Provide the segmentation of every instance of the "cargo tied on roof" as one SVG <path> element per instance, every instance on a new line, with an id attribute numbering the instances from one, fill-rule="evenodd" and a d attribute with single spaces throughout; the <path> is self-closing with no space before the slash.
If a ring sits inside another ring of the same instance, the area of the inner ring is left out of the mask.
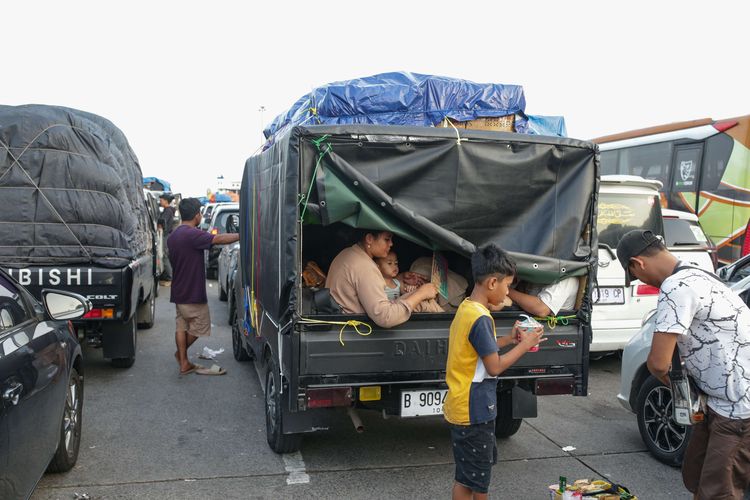
<path id="1" fill-rule="evenodd" d="M 0 106 L 0 191 L 4 205 L 3 216 L 0 222 L 0 260 L 8 266 L 21 267 L 32 265 L 87 263 L 110 267 L 126 266 L 136 256 L 149 251 L 152 245 L 149 217 L 144 201 L 142 173 L 137 159 L 123 133 L 109 121 L 97 115 L 64 107 L 37 105 Z"/>
<path id="2" fill-rule="evenodd" d="M 563 117 L 533 116 L 525 114 L 526 99 L 521 85 L 490 83 L 477 83 L 462 79 L 405 72 L 392 72 L 344 81 L 329 83 L 313 89 L 310 93 L 302 97 L 288 110 L 275 118 L 263 131 L 270 143 L 292 127 L 300 125 L 348 125 L 361 124 L 435 127 L 439 126 L 524 133 L 535 135 L 566 136 Z"/>

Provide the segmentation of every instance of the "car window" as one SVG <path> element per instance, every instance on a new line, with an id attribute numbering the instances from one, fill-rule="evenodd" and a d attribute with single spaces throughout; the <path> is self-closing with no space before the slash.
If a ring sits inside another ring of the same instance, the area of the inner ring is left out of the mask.
<path id="1" fill-rule="evenodd" d="M 8 280 L 4 276 L 0 275 L 0 332 L 6 330 L 24 322 L 30 318 L 21 294 L 15 285 Z"/>
<path id="2" fill-rule="evenodd" d="M 233 214 L 238 214 L 238 210 L 223 210 L 218 213 L 212 225 L 212 229 L 214 228 L 218 230 L 219 233 L 226 233 L 226 224 L 229 218 Z"/>
<path id="3" fill-rule="evenodd" d="M 674 247 L 688 245 L 695 245 L 708 246 L 708 239 L 697 222 L 683 219 L 673 218 L 665 218 L 663 222 L 664 226 L 664 230 L 665 244 L 669 247 Z"/>
<path id="4" fill-rule="evenodd" d="M 639 229 L 650 230 L 659 235 L 663 234 L 663 229 L 660 206 L 658 200 L 658 195 L 652 195 L 600 193 L 598 211 L 597 223 L 599 242 L 615 249 L 621 237 L 630 230 Z"/>
<path id="5" fill-rule="evenodd" d="M 730 283 L 736 283 L 750 276 L 750 259 L 745 265 L 734 270 L 731 276 L 728 281 Z"/>

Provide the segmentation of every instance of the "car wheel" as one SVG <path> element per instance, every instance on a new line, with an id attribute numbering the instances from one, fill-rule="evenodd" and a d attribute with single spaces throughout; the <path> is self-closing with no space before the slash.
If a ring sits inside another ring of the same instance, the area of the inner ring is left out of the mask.
<path id="1" fill-rule="evenodd" d="M 269 445 L 274 452 L 281 454 L 294 452 L 300 450 L 302 438 L 301 434 L 283 434 L 282 429 L 282 420 L 281 395 L 274 374 L 275 369 L 272 361 L 266 362 L 265 379 L 265 407 L 267 440 Z"/>
<path id="2" fill-rule="evenodd" d="M 673 417 L 673 410 L 671 390 L 654 377 L 649 375 L 638 393 L 636 411 L 639 431 L 644 442 L 653 456 L 663 463 L 673 466 L 678 466 L 682 463 L 682 459 L 690 437 L 691 428 L 674 423 Z"/>
<path id="3" fill-rule="evenodd" d="M 510 393 L 511 392 L 507 391 L 497 395 L 497 401 L 498 413 L 495 422 L 495 432 L 496 438 L 506 438 L 512 436 L 520 429 L 523 419 L 512 417 L 512 407 Z"/>
<path id="4" fill-rule="evenodd" d="M 71 368 L 71 372 L 68 384 L 57 449 L 47 469 L 50 472 L 65 472 L 71 469 L 77 461 L 80 445 L 82 425 L 83 391 L 83 380 L 75 368 Z"/>
<path id="5" fill-rule="evenodd" d="M 250 360 L 251 358 L 243 344 L 242 335 L 239 326 L 236 321 L 233 321 L 232 326 L 232 342 L 233 354 L 236 361 L 242 362 Z"/>
<path id="6" fill-rule="evenodd" d="M 115 358 L 111 359 L 112 366 L 119 368 L 128 368 L 132 367 L 135 361 L 135 354 L 137 351 L 137 330 L 136 319 L 134 316 L 128 323 L 129 328 L 131 329 L 133 348 L 133 356 L 120 358 Z"/>

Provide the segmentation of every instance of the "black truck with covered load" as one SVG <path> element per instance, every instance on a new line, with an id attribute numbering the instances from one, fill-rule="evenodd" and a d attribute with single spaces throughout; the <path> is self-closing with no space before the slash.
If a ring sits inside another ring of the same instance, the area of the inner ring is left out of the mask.
<path id="1" fill-rule="evenodd" d="M 575 307 L 546 319 L 546 342 L 499 376 L 497 436 L 515 434 L 524 418 L 537 416 L 536 397 L 551 394 L 587 395 L 592 283 L 595 279 L 597 246 L 596 222 L 599 169 L 597 146 L 587 142 L 563 138 L 446 128 L 412 127 L 347 124 L 295 126 L 276 136 L 265 150 L 247 160 L 240 199 L 241 285 L 237 290 L 238 321 L 233 330 L 234 355 L 239 361 L 253 358 L 265 393 L 267 441 L 273 450 L 286 453 L 300 447 L 302 434 L 328 428 L 332 411 L 345 409 L 359 427 L 358 411 L 371 410 L 404 418 L 441 414 L 445 390 L 445 370 L 452 313 L 414 313 L 404 324 L 382 329 L 365 315 L 341 314 L 322 285 L 312 286 L 304 277 L 308 263 L 313 261 L 324 274 L 335 256 L 354 241 L 345 239 L 350 229 L 390 230 L 402 271 L 420 259 L 442 254 L 450 269 L 467 281 L 466 295 L 471 292 L 470 254 L 481 245 L 493 242 L 511 253 L 517 263 L 519 280 L 534 284 L 551 284 L 567 278 L 577 278 L 579 286 Z M 509 330 L 522 311 L 507 309 L 492 313 L 499 335 Z"/>
<path id="2" fill-rule="evenodd" d="M 85 336 L 90 344 L 103 347 L 103 355 L 118 367 L 130 367 L 135 361 L 137 328 L 151 328 L 154 322 L 155 300 L 158 289 L 155 246 L 156 216 L 153 205 L 147 204 L 139 163 L 124 134 L 108 120 L 94 114 L 63 107 L 39 105 L 0 106 L 0 191 L 4 206 L 0 216 L 0 265 L 39 299 L 43 288 L 52 287 L 79 293 L 91 301 L 93 308 L 82 318 L 73 322 L 80 336 Z"/>

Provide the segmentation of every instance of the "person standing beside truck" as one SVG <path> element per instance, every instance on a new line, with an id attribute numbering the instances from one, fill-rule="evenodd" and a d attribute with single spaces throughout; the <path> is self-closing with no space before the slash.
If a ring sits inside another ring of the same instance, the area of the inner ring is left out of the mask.
<path id="1" fill-rule="evenodd" d="M 706 398 L 703 420 L 694 424 L 691 436 L 683 458 L 682 471 L 684 485 L 698 500 L 719 499 L 741 499 L 750 484 L 750 310 L 742 300 L 715 276 L 701 269 L 683 265 L 650 230 L 634 230 L 624 234 L 617 247 L 617 257 L 625 271 L 627 286 L 636 279 L 660 289 L 656 313 L 655 331 L 647 363 L 648 370 L 666 385 L 670 386 L 669 371 L 676 347 L 688 374 Z"/>
<path id="2" fill-rule="evenodd" d="M 224 369 L 214 365 L 213 369 L 205 369 L 189 361 L 187 350 L 199 337 L 209 336 L 211 331 L 210 317 L 205 284 L 206 276 L 204 261 L 204 251 L 215 245 L 229 244 L 239 240 L 239 233 L 229 233 L 213 235 L 196 228 L 201 223 L 200 202 L 194 198 L 186 198 L 179 203 L 179 210 L 183 222 L 172 232 L 167 241 L 173 273 L 170 301 L 176 305 L 176 330 L 175 337 L 177 349 L 176 355 L 180 368 L 180 374 L 187 374 L 197 370 L 199 374 L 216 375 L 227 373 Z"/>
<path id="3" fill-rule="evenodd" d="M 497 455 L 495 432 L 495 420 L 497 416 L 497 376 L 515 363 L 530 349 L 542 341 L 543 328 L 530 331 L 520 329 L 515 324 L 509 335 L 497 338 L 494 323 L 489 308 L 503 303 L 516 273 L 516 267 L 509 255 L 493 243 L 477 250 L 471 257 L 472 272 L 475 285 L 470 296 L 461 303 L 451 324 L 446 371 L 447 394 L 444 405 L 444 417 L 450 425 L 452 445 L 456 467 L 452 495 L 452 499 L 487 499 L 492 465 L 496 463 Z M 502 357 L 497 350 L 512 344 L 518 344 Z"/>
<path id="4" fill-rule="evenodd" d="M 174 219 L 175 211 L 171 204 L 173 197 L 165 193 L 160 195 L 159 202 L 162 209 L 157 221 L 158 228 L 162 230 L 162 256 L 163 270 L 160 281 L 160 285 L 167 286 L 171 285 L 172 275 L 172 270 L 169 258 L 167 240 L 174 227 Z"/>

